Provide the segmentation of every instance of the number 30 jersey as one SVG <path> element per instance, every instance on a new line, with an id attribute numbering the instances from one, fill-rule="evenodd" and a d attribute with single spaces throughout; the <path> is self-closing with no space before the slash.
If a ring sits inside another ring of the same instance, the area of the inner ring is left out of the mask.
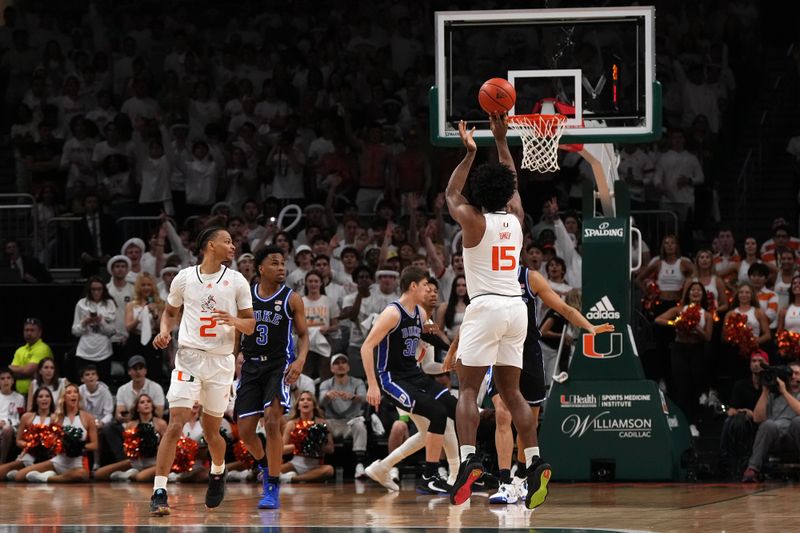
<path id="1" fill-rule="evenodd" d="M 179 347 L 201 350 L 216 355 L 228 355 L 234 353 L 235 327 L 218 323 L 211 314 L 215 310 L 222 310 L 236 317 L 239 310 L 249 309 L 253 307 L 249 284 L 241 274 L 224 266 L 218 271 L 212 274 L 202 274 L 199 265 L 182 269 L 173 279 L 167 301 L 173 307 L 183 307 L 178 340 Z"/>
<path id="2" fill-rule="evenodd" d="M 519 296 L 518 265 L 523 243 L 523 233 L 519 220 L 515 215 L 504 212 L 484 213 L 486 228 L 480 243 L 472 248 L 463 248 L 464 267 L 468 294 L 471 299 L 483 295 Z"/>
<path id="3" fill-rule="evenodd" d="M 395 306 L 401 314 L 397 324 L 381 341 L 378 347 L 377 368 L 378 373 L 390 373 L 390 379 L 401 379 L 423 373 L 417 363 L 417 351 L 422 331 L 422 323 L 419 306 L 415 307 L 414 315 L 410 315 L 398 301 L 393 301 L 388 306 Z"/>
<path id="4" fill-rule="evenodd" d="M 293 291 L 283 284 L 274 294 L 264 299 L 258 294 L 259 287 L 256 283 L 252 288 L 253 304 L 256 323 L 253 335 L 242 335 L 242 351 L 246 359 L 256 357 L 261 357 L 263 361 L 270 360 L 286 361 L 290 363 L 294 361 L 294 346 L 292 334 L 293 312 L 289 304 L 289 299 Z"/>

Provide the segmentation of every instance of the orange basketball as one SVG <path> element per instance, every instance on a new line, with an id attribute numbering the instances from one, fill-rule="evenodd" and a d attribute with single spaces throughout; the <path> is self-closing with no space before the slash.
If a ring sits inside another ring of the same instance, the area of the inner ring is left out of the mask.
<path id="1" fill-rule="evenodd" d="M 481 86 L 478 97 L 481 108 L 488 113 L 503 113 L 507 112 L 514 106 L 516 98 L 516 92 L 514 88 L 506 79 L 500 78 L 493 78 L 488 80 Z"/>

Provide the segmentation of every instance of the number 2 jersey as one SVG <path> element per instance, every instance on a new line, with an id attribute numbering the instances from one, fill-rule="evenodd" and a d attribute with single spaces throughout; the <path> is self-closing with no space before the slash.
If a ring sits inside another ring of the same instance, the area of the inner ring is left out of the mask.
<path id="1" fill-rule="evenodd" d="M 228 355 L 234 353 L 235 327 L 217 323 L 211 314 L 215 310 L 222 310 L 236 317 L 239 311 L 253 307 L 249 284 L 241 274 L 224 266 L 218 271 L 212 274 L 202 274 L 199 265 L 182 269 L 176 276 L 171 285 L 167 301 L 173 307 L 183 307 L 178 339 L 179 347 L 201 350 L 216 355 Z"/>
<path id="2" fill-rule="evenodd" d="M 400 311 L 400 317 L 397 324 L 381 341 L 378 347 L 377 368 L 378 374 L 387 374 L 392 379 L 401 379 L 423 374 L 417 363 L 417 349 L 422 331 L 422 325 L 420 309 L 416 305 L 414 315 L 410 315 L 398 300 L 388 304 L 394 306 Z"/>
<path id="3" fill-rule="evenodd" d="M 482 295 L 519 296 L 520 292 L 518 277 L 518 263 L 523 243 L 523 233 L 519 220 L 515 215 L 504 212 L 483 213 L 486 225 L 484 234 L 478 245 L 463 250 L 464 269 L 469 297 L 473 299 Z"/>
<path id="4" fill-rule="evenodd" d="M 259 285 L 255 284 L 252 288 L 254 314 L 256 322 L 255 330 L 252 335 L 243 335 L 241 343 L 242 351 L 246 359 L 254 357 L 260 357 L 264 360 L 286 361 L 290 363 L 294 361 L 294 346 L 292 334 L 293 312 L 289 304 L 290 297 L 293 292 L 289 287 L 282 285 L 273 295 L 263 299 L 258 292 Z"/>

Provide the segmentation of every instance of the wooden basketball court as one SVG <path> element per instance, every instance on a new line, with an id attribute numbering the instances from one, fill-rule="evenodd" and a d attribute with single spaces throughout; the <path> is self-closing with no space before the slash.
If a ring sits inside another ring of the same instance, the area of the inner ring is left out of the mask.
<path id="1" fill-rule="evenodd" d="M 370 481 L 316 485 L 283 485 L 282 490 L 282 508 L 276 512 L 255 509 L 260 486 L 253 484 L 229 483 L 225 501 L 216 511 L 206 511 L 203 501 L 206 486 L 195 484 L 169 485 L 173 515 L 161 518 L 149 517 L 150 484 L 106 483 L 74 485 L 2 484 L 0 503 L 0 528 L 62 526 L 72 530 L 105 526 L 104 530 L 126 530 L 144 526 L 226 528 L 231 531 L 269 527 L 338 528 L 373 530 L 408 528 L 521 529 L 541 531 L 573 531 L 591 529 L 596 531 L 713 532 L 796 531 L 800 487 L 783 484 L 744 485 L 740 484 L 551 484 L 551 494 L 545 505 L 535 512 L 527 510 L 523 505 L 489 506 L 486 495 L 474 495 L 470 503 L 453 507 L 446 498 L 417 495 L 413 489 L 413 480 L 407 479 L 400 493 L 390 493 Z"/>

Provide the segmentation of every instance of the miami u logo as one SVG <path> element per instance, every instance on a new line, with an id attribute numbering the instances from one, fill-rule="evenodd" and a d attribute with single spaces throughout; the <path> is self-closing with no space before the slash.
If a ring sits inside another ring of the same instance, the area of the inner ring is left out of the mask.
<path id="1" fill-rule="evenodd" d="M 621 355 L 623 351 L 623 340 L 622 333 L 616 332 L 610 334 L 609 339 L 609 346 L 607 351 L 600 351 L 596 346 L 596 335 L 586 334 L 583 335 L 583 354 L 587 357 L 595 359 L 608 359 L 617 357 Z"/>

